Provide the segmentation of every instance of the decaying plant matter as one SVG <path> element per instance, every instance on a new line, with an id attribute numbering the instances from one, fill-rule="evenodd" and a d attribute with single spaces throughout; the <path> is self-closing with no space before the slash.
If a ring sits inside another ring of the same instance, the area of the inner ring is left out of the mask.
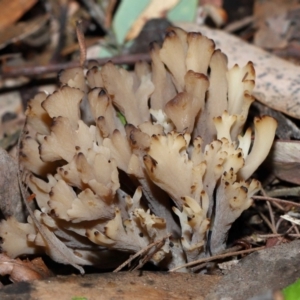
<path id="1" fill-rule="evenodd" d="M 19 223 L 13 216 L 2 222 L 0 229 L 3 250 L 12 258 L 25 254 L 46 253 L 58 262 L 68 263 L 82 270 L 81 265 L 94 265 L 113 268 L 123 258 L 119 253 L 135 253 L 156 241 L 167 240 L 150 258 L 152 262 L 165 268 L 171 268 L 213 253 L 217 253 L 225 248 L 227 234 L 231 225 L 252 203 L 251 197 L 260 189 L 259 181 L 249 178 L 268 154 L 273 141 L 277 124 L 271 117 L 265 116 L 254 119 L 254 140 L 252 144 L 252 129 L 243 130 L 250 105 L 254 100 L 251 94 L 254 87 L 255 72 L 251 61 L 244 67 L 235 66 L 228 71 L 226 57 L 220 50 L 216 50 L 213 41 L 198 33 L 188 33 L 178 28 L 169 28 L 162 49 L 154 43 L 151 47 L 151 66 L 144 62 L 137 63 L 133 73 L 108 63 L 102 68 L 95 66 L 85 74 L 82 68 L 66 70 L 60 74 L 61 87 L 51 95 L 40 93 L 28 103 L 26 133 L 21 145 L 20 160 L 23 167 L 23 181 L 36 196 L 36 208 L 26 224 Z M 81 118 L 81 108 L 91 118 Z M 209 230 L 212 236 L 208 241 Z"/>

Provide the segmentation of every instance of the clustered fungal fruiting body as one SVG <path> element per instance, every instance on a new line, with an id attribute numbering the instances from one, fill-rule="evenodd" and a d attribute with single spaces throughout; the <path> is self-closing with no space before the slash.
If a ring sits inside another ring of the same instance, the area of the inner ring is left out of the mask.
<path id="1" fill-rule="evenodd" d="M 155 241 L 165 240 L 164 245 L 150 258 L 153 263 L 169 268 L 206 256 L 207 245 L 214 255 L 225 248 L 227 234 L 231 225 L 252 203 L 251 197 L 260 189 L 259 181 L 249 178 L 268 154 L 273 141 L 277 124 L 275 120 L 267 116 L 254 120 L 254 142 L 251 141 L 252 129 L 243 130 L 250 105 L 254 100 L 251 94 L 254 87 L 255 72 L 251 62 L 242 68 L 236 65 L 228 71 L 226 57 L 220 50 L 216 50 L 213 41 L 198 33 L 188 33 L 178 28 L 170 28 L 161 49 L 156 43 L 151 46 L 151 66 L 144 62 L 137 63 L 133 73 L 108 63 L 101 68 L 94 66 L 85 75 L 82 68 L 66 70 L 60 74 L 61 87 L 51 95 L 41 93 L 29 102 L 27 110 L 26 133 L 21 145 L 20 160 L 23 167 L 23 181 L 36 196 L 36 208 L 26 224 L 19 223 L 13 216 L 1 222 L 0 235 L 3 239 L 2 248 L 11 258 L 26 254 L 46 253 L 56 261 L 70 264 L 82 270 L 81 265 L 94 265 L 112 267 L 122 253 L 136 253 Z M 91 117 L 84 121 L 81 117 L 81 107 Z M 120 113 L 126 118 L 126 126 L 118 116 Z M 210 245 L 207 238 L 209 229 L 211 233 Z"/>

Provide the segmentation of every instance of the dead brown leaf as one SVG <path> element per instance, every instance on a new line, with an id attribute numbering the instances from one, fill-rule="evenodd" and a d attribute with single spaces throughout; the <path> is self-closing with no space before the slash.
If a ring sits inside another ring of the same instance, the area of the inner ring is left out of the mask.
<path id="1" fill-rule="evenodd" d="M 7 28 L 13 24 L 27 11 L 35 4 L 37 3 L 37 0 L 1 0 L 0 3 L 0 29 L 1 31 Z"/>
<path id="2" fill-rule="evenodd" d="M 0 275 L 4 276 L 9 275 L 10 280 L 14 282 L 29 281 L 40 279 L 44 279 L 52 275 L 51 273 L 41 258 L 36 258 L 30 261 L 29 260 L 13 259 L 9 258 L 6 254 L 0 254 Z"/>
<path id="3" fill-rule="evenodd" d="M 266 1 L 256 1 L 254 7 L 254 12 L 255 24 L 258 29 L 255 34 L 254 39 L 254 44 L 260 47 L 270 49 L 274 49 L 283 48 L 287 46 L 290 38 L 291 32 L 290 28 L 291 28 L 293 20 L 287 16 L 289 12 L 294 10 L 299 6 L 296 0 L 292 0 L 288 1 L 284 0 L 268 0 Z"/>
<path id="4" fill-rule="evenodd" d="M 300 155 L 299 157 L 300 149 L 300 141 L 276 141 L 273 146 L 270 156 L 272 168 L 272 170 L 275 176 L 280 179 L 286 181 L 296 184 L 300 185 L 300 174 L 299 170 L 300 166 Z"/>
<path id="5" fill-rule="evenodd" d="M 270 237 L 272 238 L 268 238 L 266 242 L 266 248 L 268 248 L 273 247 L 282 243 L 283 242 L 283 238 L 281 237 Z"/>
<path id="6" fill-rule="evenodd" d="M 20 22 L 13 25 L 7 28 L 3 29 L 0 30 L 0 50 L 9 44 L 23 39 L 35 32 L 39 29 L 48 21 L 49 17 L 50 16 L 46 14 L 35 18 L 30 20 L 26 22 Z M 13 2 L 15 1 L 10 1 Z"/>

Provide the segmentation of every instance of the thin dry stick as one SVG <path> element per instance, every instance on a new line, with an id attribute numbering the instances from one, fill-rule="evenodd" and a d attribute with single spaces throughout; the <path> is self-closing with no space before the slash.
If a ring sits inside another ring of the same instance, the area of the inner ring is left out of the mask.
<path id="1" fill-rule="evenodd" d="M 283 211 L 285 211 L 284 209 L 279 203 L 275 202 L 271 202 L 271 204 Z M 263 188 L 262 191 L 263 196 L 267 197 L 269 196 Z M 270 204 L 269 200 L 267 203 L 269 203 L 268 205 L 269 209 L 270 210 L 272 211 L 272 209 L 270 206 Z M 270 214 L 271 219 L 272 221 L 272 218 Z M 272 223 L 275 223 L 273 220 Z M 273 211 L 272 213 L 272 217 L 273 215 Z"/>
<path id="2" fill-rule="evenodd" d="M 277 234 L 275 221 L 274 218 L 273 212 L 269 201 L 266 201 L 268 207 L 270 219 L 271 219 L 271 221 L 269 224 L 268 220 L 263 218 L 263 214 L 260 214 L 261 216 L 268 225 L 272 231 L 272 233 Z M 262 190 L 263 196 L 267 196 L 267 195 L 263 188 Z"/>
<path id="3" fill-rule="evenodd" d="M 84 67 L 86 60 L 87 51 L 86 48 L 85 39 L 82 26 L 82 21 L 80 20 L 79 19 L 76 23 L 76 33 L 78 41 L 80 52 L 80 64 L 83 68 Z"/>
<path id="4" fill-rule="evenodd" d="M 275 220 L 272 208 L 269 201 L 265 202 L 267 203 L 268 208 L 271 221 L 272 227 L 272 231 L 273 233 L 277 233 L 276 227 Z"/>
<path id="5" fill-rule="evenodd" d="M 168 272 L 173 272 L 177 270 L 182 268 L 189 267 L 205 262 L 221 259 L 228 257 L 233 256 L 250 253 L 252 252 L 261 250 L 265 248 L 265 246 L 260 247 L 239 251 L 223 254 L 209 257 L 200 259 L 195 261 L 191 262 L 185 264 L 172 269 Z"/>
<path id="6" fill-rule="evenodd" d="M 124 267 L 129 264 L 137 257 L 143 254 L 153 247 L 162 243 L 164 244 L 165 240 L 171 236 L 171 233 L 160 240 L 154 242 L 150 244 L 146 247 L 142 249 L 133 255 L 123 263 L 117 268 L 112 272 L 118 272 Z"/>
<path id="7" fill-rule="evenodd" d="M 268 234 L 257 234 L 257 237 L 262 238 L 271 238 L 285 236 L 291 236 L 293 235 L 289 233 L 294 229 L 296 231 L 298 231 L 297 235 L 299 235 L 300 234 L 298 229 L 297 225 L 293 223 L 288 230 L 284 233 Z M 283 220 L 285 219 L 281 219 L 279 220 Z"/>
<path id="8" fill-rule="evenodd" d="M 195 267 L 193 267 L 192 271 L 195 273 L 204 268 L 207 266 L 207 262 L 203 263 L 202 263 Z"/>
<path id="9" fill-rule="evenodd" d="M 237 21 L 233 22 L 226 26 L 223 30 L 227 32 L 233 32 L 238 30 L 253 23 L 254 22 L 254 18 L 253 16 L 249 16 Z"/>
<path id="10" fill-rule="evenodd" d="M 89 13 L 97 24 L 102 28 L 105 28 L 105 13 L 102 9 L 100 5 L 98 4 L 103 1 L 85 0 L 80 1 L 85 5 Z M 97 3 L 98 1 L 99 3 Z"/>
<path id="11" fill-rule="evenodd" d="M 288 205 L 292 205 L 296 207 L 300 207 L 300 203 L 297 203 L 292 201 L 284 200 L 276 198 L 274 198 L 266 196 L 253 196 L 252 198 L 256 200 L 262 200 L 267 201 L 276 202 Z"/>
<path id="12" fill-rule="evenodd" d="M 294 223 L 293 222 L 289 229 L 285 232 L 285 235 L 288 235 L 290 231 L 291 232 L 293 230 L 297 231 L 294 229 L 298 228 L 295 226 L 298 226 Z M 280 220 L 285 220 L 281 218 L 280 218 Z M 296 233 L 297 235 L 297 232 Z"/>
<path id="13" fill-rule="evenodd" d="M 241 245 L 238 245 L 234 246 L 230 248 L 226 249 L 223 251 L 217 254 L 218 255 L 219 255 L 232 252 L 233 251 L 239 251 L 243 248 L 242 247 Z M 197 272 L 199 270 L 203 268 L 207 265 L 206 261 L 205 263 L 203 263 L 193 268 L 193 272 Z"/>
<path id="14" fill-rule="evenodd" d="M 283 206 L 276 202 L 270 202 L 273 206 L 282 211 L 285 212 L 285 208 L 284 210 Z"/>
<path id="15" fill-rule="evenodd" d="M 299 232 L 296 232 L 296 234 L 300 234 L 300 233 L 296 224 L 294 224 L 284 233 L 280 233 L 264 234 L 257 234 L 256 236 L 260 238 L 268 238 L 284 236 L 291 236 L 291 233 L 290 233 L 293 229 Z M 283 220 L 285 219 L 281 219 L 279 220 Z"/>
<path id="16" fill-rule="evenodd" d="M 279 218 L 276 224 L 276 229 L 277 233 L 281 224 L 284 219 L 280 218 Z"/>
<path id="17" fill-rule="evenodd" d="M 285 234 L 257 234 L 256 236 L 263 239 L 278 237 L 280 237 L 284 235 Z"/>
<path id="18" fill-rule="evenodd" d="M 300 234 L 288 234 L 288 236 L 298 238 L 300 238 Z"/>
<path id="19" fill-rule="evenodd" d="M 219 255 L 224 254 L 232 252 L 240 251 L 242 248 L 242 246 L 240 245 L 236 245 L 232 247 L 224 250 L 220 253 L 216 254 Z"/>
<path id="20" fill-rule="evenodd" d="M 110 0 L 108 3 L 105 13 L 105 26 L 106 28 L 110 28 L 111 26 L 112 17 L 114 9 L 115 9 L 116 3 L 118 1 L 114 0 Z"/>
<path id="21" fill-rule="evenodd" d="M 161 240 L 161 241 L 162 242 L 158 243 L 153 252 L 150 253 L 145 255 L 145 257 L 140 260 L 138 264 L 134 269 L 133 267 L 133 271 L 137 270 L 143 267 L 143 265 L 149 261 L 153 256 L 156 253 L 160 250 L 165 243 L 165 240 Z"/>
<path id="22" fill-rule="evenodd" d="M 5 65 L 2 66 L 1 73 L 1 79 L 10 78 L 20 77 L 21 76 L 32 77 L 40 75 L 52 73 L 56 73 L 63 69 L 78 67 L 81 65 L 78 61 L 72 61 L 70 62 L 44 65 L 36 66 L 26 66 L 12 67 Z M 126 54 L 112 57 L 108 58 L 92 59 L 86 62 L 97 62 L 101 66 L 110 61 L 114 64 L 118 65 L 123 64 L 133 64 L 140 60 L 145 61 L 150 61 L 150 55 L 147 53 L 140 53 L 136 54 Z"/>
<path id="23" fill-rule="evenodd" d="M 274 231 L 273 225 L 272 227 L 272 224 L 264 214 L 257 210 L 258 213 L 263 220 L 271 230 L 273 233 L 277 233 Z"/>
<path id="24" fill-rule="evenodd" d="M 291 227 L 286 231 L 286 235 L 287 234 L 293 230 L 296 226 L 297 226 L 294 222 Z M 282 220 L 285 220 L 281 218 L 279 218 Z M 296 231 L 296 233 L 297 233 L 297 232 Z"/>
<path id="25" fill-rule="evenodd" d="M 296 234 L 300 234 L 297 224 L 293 224 L 295 225 L 293 229 L 295 230 Z"/>

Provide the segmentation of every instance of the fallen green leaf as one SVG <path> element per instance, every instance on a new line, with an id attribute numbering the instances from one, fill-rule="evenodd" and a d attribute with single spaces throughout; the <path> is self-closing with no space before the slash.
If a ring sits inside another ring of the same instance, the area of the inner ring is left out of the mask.
<path id="1" fill-rule="evenodd" d="M 167 13 L 167 15 L 168 19 L 172 22 L 184 21 L 185 22 L 193 22 L 195 19 L 198 5 L 199 1 L 197 0 L 181 0 L 174 8 Z"/>
<path id="2" fill-rule="evenodd" d="M 116 37 L 118 43 L 122 44 L 127 33 L 135 21 L 151 1 L 149 0 L 122 0 L 114 17 L 113 22 L 113 27 Z M 196 13 L 199 0 L 180 0 L 180 2 L 171 10 L 167 14 L 168 19 L 174 22 L 178 21 L 182 21 L 191 22 L 195 20 Z"/>
<path id="3" fill-rule="evenodd" d="M 300 279 L 294 283 L 290 285 L 284 289 L 283 288 L 284 299 L 287 300 L 300 300 Z"/>
<path id="4" fill-rule="evenodd" d="M 149 3 L 149 0 L 122 0 L 114 17 L 113 22 L 113 28 L 115 32 L 116 38 L 119 44 L 122 44 L 126 35 L 128 31 L 131 27 L 134 22 Z"/>

